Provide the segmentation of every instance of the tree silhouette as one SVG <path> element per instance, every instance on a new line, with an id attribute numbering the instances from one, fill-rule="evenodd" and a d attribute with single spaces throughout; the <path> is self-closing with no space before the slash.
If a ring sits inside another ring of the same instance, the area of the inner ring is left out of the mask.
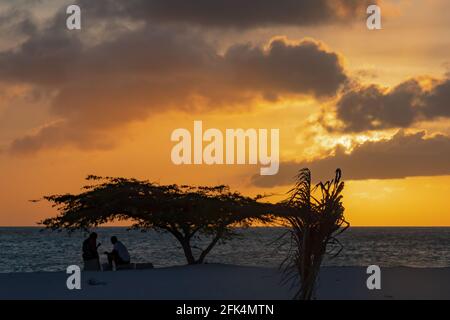
<path id="1" fill-rule="evenodd" d="M 341 169 L 336 170 L 335 178 L 324 183 L 320 182 L 312 188 L 310 170 L 305 168 L 300 171 L 296 178 L 296 184 L 289 192 L 289 198 L 280 204 L 290 211 L 285 218 L 289 229 L 291 248 L 289 255 L 282 264 L 287 280 L 300 279 L 299 289 L 296 293 L 294 298 L 308 300 L 313 298 L 316 281 L 324 255 L 326 252 L 336 255 L 342 250 L 342 246 L 336 237 L 350 226 L 344 217 L 344 208 L 342 202 L 342 191 L 345 183 L 341 181 Z"/>
<path id="2" fill-rule="evenodd" d="M 134 228 L 145 230 L 150 229 L 170 233 L 180 242 L 188 264 L 196 264 L 203 263 L 206 256 L 219 241 L 227 240 L 233 236 L 233 226 L 237 225 L 246 227 L 253 221 L 267 222 L 272 221 L 268 214 L 273 208 L 273 204 L 257 202 L 263 197 L 259 196 L 253 198 L 244 196 L 237 192 L 231 192 L 227 186 L 201 187 L 170 185 L 162 185 L 134 179 L 88 176 L 87 181 L 94 181 L 94 184 L 83 187 L 84 191 L 78 195 L 70 194 L 45 196 L 44 199 L 51 202 L 58 209 L 59 213 L 56 217 L 49 218 L 39 222 L 47 228 L 54 230 L 68 230 L 89 229 L 111 221 L 120 220 L 132 220 Z M 199 248 L 200 254 L 196 257 L 193 252 L 192 239 L 208 236 L 211 240 L 205 248 Z"/>

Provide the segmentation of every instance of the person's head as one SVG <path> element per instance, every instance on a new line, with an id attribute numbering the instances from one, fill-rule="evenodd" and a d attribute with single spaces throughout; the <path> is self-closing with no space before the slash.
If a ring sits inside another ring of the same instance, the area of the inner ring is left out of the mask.
<path id="1" fill-rule="evenodd" d="M 89 238 L 92 240 L 96 240 L 98 235 L 97 234 L 96 232 L 92 232 L 91 234 L 90 232 Z"/>
<path id="2" fill-rule="evenodd" d="M 112 236 L 111 239 L 111 243 L 113 244 L 117 243 L 118 240 L 116 236 Z"/>

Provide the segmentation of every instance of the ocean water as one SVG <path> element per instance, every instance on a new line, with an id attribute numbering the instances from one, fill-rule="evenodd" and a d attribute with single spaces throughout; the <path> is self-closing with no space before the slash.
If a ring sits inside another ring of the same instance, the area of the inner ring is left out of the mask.
<path id="1" fill-rule="evenodd" d="M 384 266 L 437 267 L 450 267 L 450 228 L 361 228 L 353 227 L 339 237 L 345 248 L 337 258 L 326 258 L 323 264 L 337 266 L 366 266 L 373 264 Z M 0 228 L 0 272 L 63 271 L 68 265 L 75 264 L 82 265 L 81 246 L 86 233 L 76 232 L 72 234 L 44 231 L 39 228 L 13 228 Z M 277 267 L 287 255 L 288 245 L 281 246 L 276 240 L 287 231 L 281 228 L 251 228 L 237 230 L 238 237 L 214 248 L 207 258 L 205 262 L 271 267 Z M 134 262 L 151 262 L 157 267 L 161 267 L 186 264 L 185 259 L 179 244 L 171 235 L 154 232 L 129 231 L 125 228 L 98 228 L 99 240 L 102 244 L 98 251 L 111 250 L 110 237 L 115 234 L 128 248 Z M 102 254 L 103 263 L 106 259 Z"/>

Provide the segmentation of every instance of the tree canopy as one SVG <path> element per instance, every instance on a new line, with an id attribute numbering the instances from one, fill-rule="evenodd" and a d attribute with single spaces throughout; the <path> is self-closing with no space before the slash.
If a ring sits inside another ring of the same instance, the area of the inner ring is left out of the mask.
<path id="1" fill-rule="evenodd" d="M 274 205 L 260 202 L 262 196 L 253 197 L 246 197 L 237 192 L 231 192 L 227 186 L 222 185 L 210 187 L 206 186 L 168 185 L 161 185 L 147 181 L 123 178 L 88 176 L 87 180 L 93 183 L 83 187 L 83 192 L 76 194 L 52 195 L 43 197 L 59 210 L 58 215 L 39 222 L 47 228 L 54 230 L 86 230 L 116 220 L 129 220 L 133 222 L 133 227 L 141 229 L 154 229 L 158 231 L 169 232 L 179 241 L 189 264 L 202 263 L 206 256 L 219 241 L 227 239 L 233 235 L 233 225 L 248 226 L 252 221 L 269 222 L 273 218 L 269 215 L 274 209 Z M 211 241 L 206 247 L 201 249 L 199 256 L 195 258 L 190 241 L 198 236 L 209 236 Z"/>

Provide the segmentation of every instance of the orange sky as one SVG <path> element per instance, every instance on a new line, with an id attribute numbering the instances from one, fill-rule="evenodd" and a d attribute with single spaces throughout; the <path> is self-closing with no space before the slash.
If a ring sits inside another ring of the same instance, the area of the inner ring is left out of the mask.
<path id="1" fill-rule="evenodd" d="M 1 71 L 7 58 L 14 62 L 11 48 L 18 47 L 31 36 L 26 35 L 10 37 L 12 25 L 0 25 L 0 226 L 34 225 L 40 219 L 57 213 L 45 203 L 36 204 L 28 201 L 49 194 L 79 191 L 87 174 L 133 177 L 166 183 L 213 184 L 227 184 L 245 194 L 275 193 L 274 201 L 290 189 L 288 184 L 263 188 L 252 183 L 252 177 L 259 172 L 259 166 L 175 166 L 170 159 L 170 151 L 174 144 L 169 137 L 175 128 L 192 128 L 193 120 L 201 120 L 207 128 L 280 128 L 280 156 L 282 162 L 316 161 L 333 154 L 339 144 L 350 155 L 359 144 L 369 141 L 391 141 L 400 128 L 395 127 L 357 132 L 327 131 L 318 120 L 324 114 L 335 119 L 332 111 L 342 93 L 326 99 L 309 95 L 272 92 L 279 99 L 266 99 L 260 94 L 246 101 L 238 86 L 223 83 L 208 68 L 200 70 L 182 65 L 177 67 L 177 77 L 183 78 L 194 74 L 196 79 L 206 79 L 205 85 L 212 98 L 208 104 L 202 98 L 178 107 L 172 107 L 172 101 L 166 97 L 172 95 L 175 104 L 180 104 L 178 96 L 191 89 L 175 85 L 174 89 L 145 95 L 137 91 L 117 95 L 113 90 L 106 101 L 97 99 L 98 90 L 88 94 L 93 106 L 86 106 L 82 125 L 78 125 L 78 113 L 51 104 L 52 98 L 71 84 L 64 86 L 46 78 L 52 70 L 36 67 L 34 76 L 39 80 L 23 79 L 24 75 L 2 76 Z M 347 75 L 362 85 L 374 84 L 390 88 L 411 78 L 437 79 L 442 82 L 449 70 L 450 31 L 450 3 L 444 0 L 412 1 L 386 1 L 386 14 L 381 31 L 367 31 L 364 21 L 347 24 L 257 27 L 243 30 L 197 27 L 203 38 L 220 56 L 235 44 L 248 42 L 264 47 L 275 37 L 282 37 L 296 46 L 305 38 L 322 42 L 325 50 L 338 54 Z M 353 226 L 450 226 L 450 207 L 447 199 L 450 189 L 450 170 L 430 177 L 418 170 L 409 176 L 400 178 L 347 179 L 344 197 L 347 218 Z M 14 152 L 10 145 L 26 136 L 32 136 L 61 121 L 69 123 L 64 131 L 53 131 L 58 137 L 30 152 Z M 403 128 L 406 136 L 425 130 L 427 139 L 439 134 L 450 136 L 449 118 L 441 117 L 423 121 L 416 121 Z M 60 2 L 49 0 L 30 8 L 38 25 L 58 10 Z M 87 48 L 104 39 L 94 35 L 105 30 L 83 30 Z M 134 71 L 133 60 L 141 58 L 137 56 L 120 62 Z M 66 108 L 76 108 L 86 101 L 77 99 Z M 145 113 L 141 107 L 154 103 L 152 111 Z M 91 76 L 92 82 L 80 84 L 88 87 L 98 81 Z M 134 78 L 131 71 L 117 76 Z M 75 76 L 83 77 L 83 71 L 73 70 Z M 246 76 L 253 81 L 254 71 L 250 70 Z M 171 85 L 170 80 L 164 79 L 164 88 Z M 99 104 L 113 105 L 110 111 Z M 332 177 L 333 172 L 317 174 Z M 448 156 L 447 149 L 442 151 L 442 157 Z M 257 84 L 255 91 L 267 84 Z M 162 63 L 171 57 L 161 56 Z M 158 69 L 158 63 L 147 67 Z M 279 83 L 268 83 L 270 89 Z M 437 166 L 432 159 L 429 167 Z M 129 28 L 140 28 L 131 23 Z M 8 8 L 0 6 L 6 13 Z"/>

